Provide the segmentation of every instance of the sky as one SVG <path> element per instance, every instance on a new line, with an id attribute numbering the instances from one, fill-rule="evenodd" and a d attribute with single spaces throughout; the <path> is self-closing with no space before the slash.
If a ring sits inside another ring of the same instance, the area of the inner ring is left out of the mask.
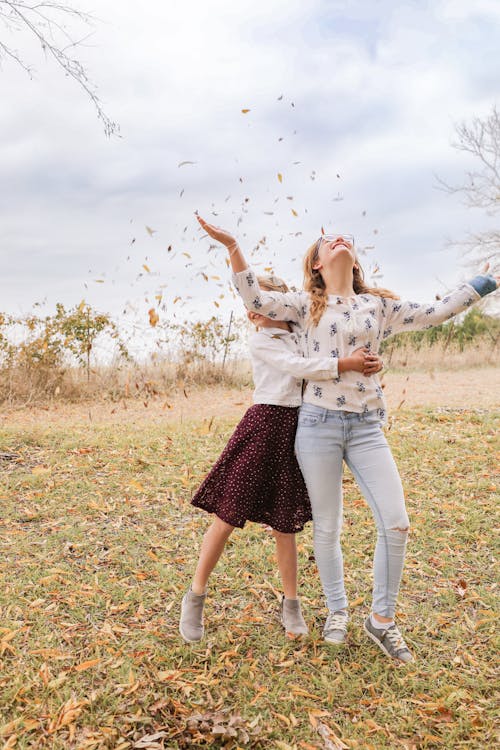
<path id="1" fill-rule="evenodd" d="M 43 53 L 30 35 L 0 29 L 0 40 L 9 41 L 36 70 L 32 79 L 12 61 L 3 58 L 0 70 L 0 143 L 1 157 L 0 248 L 3 272 L 0 311 L 16 315 L 27 314 L 37 302 L 48 315 L 59 301 L 71 308 L 83 299 L 97 309 L 112 314 L 138 351 L 148 351 L 158 331 L 149 327 L 148 309 L 155 307 L 162 323 L 242 313 L 241 304 L 231 292 L 224 248 L 212 246 L 197 227 L 195 212 L 233 233 L 259 272 L 268 267 L 300 288 L 302 254 L 321 232 L 353 232 L 367 277 L 379 285 L 395 290 L 402 298 L 427 301 L 472 274 L 464 267 L 460 249 L 448 243 L 492 226 L 492 219 L 479 210 L 465 208 L 459 197 L 438 188 L 438 177 L 450 184 L 461 184 L 472 160 L 452 147 L 456 124 L 489 114 L 498 94 L 500 6 L 495 0 L 346 1 L 342 0 L 183 0 L 151 0 L 141 5 L 111 0 L 81 0 L 72 4 L 98 17 L 92 35 L 73 51 L 85 66 L 109 117 L 120 124 L 119 136 L 106 137 L 88 96 Z M 68 27 L 74 38 L 82 38 L 88 30 L 75 24 Z"/>

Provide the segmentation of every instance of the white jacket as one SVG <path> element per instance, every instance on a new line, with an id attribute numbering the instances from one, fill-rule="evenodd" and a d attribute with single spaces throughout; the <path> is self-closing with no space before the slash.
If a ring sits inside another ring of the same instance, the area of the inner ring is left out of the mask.
<path id="1" fill-rule="evenodd" d="M 253 396 L 254 403 L 294 407 L 300 406 L 302 399 L 302 380 L 310 378 L 316 381 L 332 380 L 338 376 L 337 360 L 327 357 L 305 358 L 302 353 L 298 334 L 274 328 L 263 328 L 251 335 L 249 342 L 255 388 Z"/>

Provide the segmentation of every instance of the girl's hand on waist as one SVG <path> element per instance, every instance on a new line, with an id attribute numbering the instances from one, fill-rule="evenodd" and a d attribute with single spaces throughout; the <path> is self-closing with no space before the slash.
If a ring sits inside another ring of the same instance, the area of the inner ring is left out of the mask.
<path id="1" fill-rule="evenodd" d="M 383 361 L 379 355 L 373 353 L 368 350 L 366 350 L 364 362 L 363 375 L 368 376 L 375 374 L 379 372 L 383 369 L 384 365 Z"/>
<path id="2" fill-rule="evenodd" d="M 383 363 L 380 357 L 372 352 L 365 346 L 354 351 L 350 356 L 338 359 L 339 373 L 350 370 L 359 372 L 366 376 L 372 375 L 383 369 Z"/>

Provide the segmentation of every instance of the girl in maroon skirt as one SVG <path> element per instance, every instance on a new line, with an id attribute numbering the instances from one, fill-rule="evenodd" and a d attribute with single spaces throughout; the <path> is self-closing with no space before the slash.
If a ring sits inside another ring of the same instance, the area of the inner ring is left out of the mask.
<path id="1" fill-rule="evenodd" d="M 255 389 L 253 397 L 254 405 L 247 410 L 218 460 L 193 497 L 192 504 L 216 515 L 204 536 L 196 570 L 190 587 L 182 600 L 179 630 L 184 640 L 190 643 L 199 642 L 204 635 L 203 610 L 209 577 L 221 555 L 227 540 L 235 527 L 242 528 L 248 520 L 271 526 L 276 542 L 277 558 L 284 591 L 281 612 L 281 620 L 286 632 L 295 635 L 306 634 L 308 630 L 302 615 L 297 593 L 297 554 L 295 536 L 312 517 L 308 495 L 294 452 L 295 436 L 303 379 L 325 380 L 337 378 L 340 372 L 354 369 L 368 376 L 381 368 L 379 358 L 360 348 L 350 357 L 303 358 L 299 338 L 287 324 L 249 311 L 248 316 L 258 329 L 249 340 Z M 268 291 L 288 292 L 285 283 L 275 277 L 263 277 L 258 279 L 260 288 Z"/>

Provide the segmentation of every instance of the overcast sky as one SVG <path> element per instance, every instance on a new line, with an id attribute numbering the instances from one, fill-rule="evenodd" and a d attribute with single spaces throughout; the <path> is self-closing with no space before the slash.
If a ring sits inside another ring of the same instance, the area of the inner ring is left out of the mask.
<path id="1" fill-rule="evenodd" d="M 251 257 L 260 269 L 271 266 L 289 282 L 301 285 L 300 259 L 308 245 L 324 230 L 353 232 L 359 248 L 370 247 L 363 260 L 367 272 L 378 263 L 384 275 L 377 283 L 396 290 L 402 297 L 426 301 L 466 276 L 458 250 L 446 248 L 446 241 L 489 226 L 487 217 L 436 188 L 436 174 L 451 183 L 459 183 L 471 161 L 452 148 L 455 124 L 489 114 L 498 92 L 500 4 L 494 0 L 341 1 L 337 0 L 153 0 L 140 4 L 113 0 L 79 0 L 78 6 L 98 15 L 101 20 L 79 53 L 110 117 L 120 123 L 120 137 L 106 138 L 86 95 L 24 35 L 9 39 L 37 70 L 34 81 L 7 59 L 3 61 L 0 76 L 2 103 L 0 111 L 2 297 L 0 310 L 19 315 L 43 299 L 48 313 L 58 301 L 70 306 L 85 299 L 100 310 L 147 328 L 148 308 L 160 305 L 160 318 L 205 317 L 242 310 L 229 293 L 223 249 L 209 249 L 209 242 L 200 238 L 193 211 L 234 232 L 248 254 L 266 237 Z M 86 32 L 74 26 L 75 37 Z"/>

